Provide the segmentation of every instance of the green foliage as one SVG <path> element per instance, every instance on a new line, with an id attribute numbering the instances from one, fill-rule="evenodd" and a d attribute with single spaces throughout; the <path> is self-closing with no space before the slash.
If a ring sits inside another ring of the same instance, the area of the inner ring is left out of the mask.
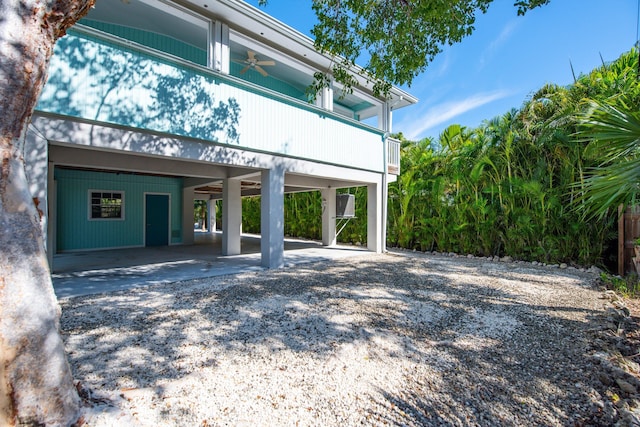
<path id="1" fill-rule="evenodd" d="M 607 289 L 611 289 L 625 297 L 636 297 L 640 296 L 640 281 L 637 274 L 629 274 L 623 278 L 619 276 L 614 276 L 603 272 L 600 275 L 600 279 Z"/>
<path id="2" fill-rule="evenodd" d="M 317 240 L 321 240 L 322 236 L 322 204 L 320 192 L 307 192 L 301 193 L 286 194 L 285 198 L 285 235 L 294 236 Z"/>
<path id="3" fill-rule="evenodd" d="M 604 106 L 610 126 L 605 129 L 586 128 L 587 123 L 606 123 L 603 114 L 597 114 L 585 97 L 637 110 L 640 105 L 636 76 L 637 52 L 633 50 L 612 64 L 605 64 L 567 88 L 547 84 L 525 102 L 520 110 L 513 110 L 474 129 L 453 125 L 446 129 L 436 141 L 405 142 L 402 147 L 402 174 L 390 188 L 388 244 L 409 248 L 484 255 L 508 255 L 518 259 L 552 262 L 599 263 L 609 241 L 615 234 L 615 214 L 605 209 L 597 220 L 585 221 L 583 211 L 575 206 L 592 206 L 599 200 L 586 189 L 595 176 L 591 174 L 613 151 L 618 156 L 613 161 L 623 172 L 611 187 L 617 189 L 621 200 L 629 201 L 637 191 L 640 174 L 636 159 L 640 122 L 638 113 L 611 114 L 620 110 L 613 106 Z M 599 146 L 593 140 L 607 141 Z M 432 150 L 432 145 L 441 146 L 439 150 Z"/>
<path id="4" fill-rule="evenodd" d="M 640 189 L 640 114 L 637 110 L 637 104 L 634 109 L 623 104 L 622 108 L 602 103 L 592 102 L 593 109 L 585 114 L 579 134 L 591 140 L 587 148 L 587 154 L 596 159 L 600 163 L 589 171 L 583 182 L 579 184 L 583 192 L 580 199 L 580 207 L 587 217 L 597 216 L 601 217 L 612 209 L 616 209 L 618 205 L 637 205 Z"/>
<path id="5" fill-rule="evenodd" d="M 260 234 L 260 225 L 261 221 L 260 208 L 260 197 L 257 196 L 253 197 L 246 197 L 242 199 L 242 231 L 247 233 Z"/>
<path id="6" fill-rule="evenodd" d="M 194 200 L 194 223 L 205 224 L 207 220 L 207 202 L 204 200 Z"/>
<path id="7" fill-rule="evenodd" d="M 621 196 L 612 198 L 608 206 L 633 200 L 640 180 L 637 155 L 640 130 L 640 89 L 637 78 L 638 53 L 634 48 L 612 64 L 605 64 L 587 75 L 581 76 L 569 87 L 546 85 L 532 95 L 520 108 L 488 121 L 473 130 L 455 124 L 446 129 L 437 140 L 407 141 L 401 136 L 401 175 L 389 187 L 387 245 L 427 251 L 466 253 L 484 256 L 510 256 L 516 259 L 553 263 L 602 264 L 607 245 L 616 235 L 616 212 L 602 207 L 608 199 L 595 193 L 603 188 L 595 185 L 600 169 L 618 167 L 612 179 Z M 285 233 L 289 235 L 321 239 L 321 202 L 319 192 L 288 194 L 285 201 Z M 340 242 L 366 243 L 366 191 L 365 187 L 345 190 L 356 194 L 356 220 L 350 222 L 339 237 Z M 259 200 L 244 199 L 244 229 L 259 232 Z M 585 213 L 598 207 L 600 215 L 587 219 Z M 637 289 L 626 284 L 633 293 Z"/>
<path id="8" fill-rule="evenodd" d="M 322 240 L 322 202 L 320 191 L 285 194 L 284 202 L 285 236 L 289 236 L 317 240 Z M 367 207 L 366 202 L 367 188 L 340 189 L 338 193 L 347 193 L 355 194 L 356 202 L 355 208 L 356 218 L 350 221 L 338 237 L 338 243 L 357 243 L 366 244 L 367 226 Z M 242 226 L 243 232 L 260 234 L 260 196 L 242 198 Z"/>
<path id="9" fill-rule="evenodd" d="M 456 43 L 473 32 L 475 20 L 478 15 L 487 11 L 493 0 L 467 0 L 445 1 L 421 0 L 313 0 L 312 6 L 318 21 L 312 30 L 315 46 L 319 51 L 333 55 L 336 59 L 332 68 L 316 76 L 316 81 L 310 89 L 317 91 L 329 83 L 328 75 L 332 75 L 348 91 L 357 84 L 352 75 L 359 74 L 374 83 L 373 89 L 376 95 L 387 95 L 391 88 L 391 84 L 410 85 L 414 78 L 424 70 L 444 46 Z M 529 10 L 548 3 L 550 0 L 523 0 L 514 2 L 518 15 L 523 15 Z M 356 67 L 356 59 L 369 58 L 364 68 Z M 259 6 L 267 5 L 267 0 L 259 0 Z"/>

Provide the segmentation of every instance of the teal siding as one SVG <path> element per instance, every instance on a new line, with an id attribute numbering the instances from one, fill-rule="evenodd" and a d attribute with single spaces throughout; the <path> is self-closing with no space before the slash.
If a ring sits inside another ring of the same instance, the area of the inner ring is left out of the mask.
<path id="1" fill-rule="evenodd" d="M 230 74 L 244 80 L 252 83 L 292 97 L 307 102 L 307 96 L 303 90 L 300 90 L 283 81 L 276 79 L 269 75 L 265 77 L 255 70 L 248 69 L 244 74 L 240 74 L 245 65 L 236 63 L 230 63 Z M 263 67 L 268 72 L 270 67 Z"/>
<path id="2" fill-rule="evenodd" d="M 121 174 L 62 169 L 55 168 L 55 177 L 57 188 L 57 252 L 66 251 L 138 246 L 144 246 L 144 193 L 167 193 L 171 195 L 171 243 L 181 243 L 182 213 L 182 180 L 178 178 L 147 176 L 122 173 Z M 120 191 L 124 192 L 124 220 L 89 220 L 89 190 Z"/>
<path id="3" fill-rule="evenodd" d="M 180 68 L 168 62 L 117 44 L 86 35 L 78 36 L 71 32 L 56 43 L 54 57 L 49 70 L 49 79 L 36 108 L 42 111 L 185 136 L 228 143 L 236 143 L 239 136 L 237 127 L 240 109 L 236 100 L 220 91 L 220 82 L 187 67 Z"/>
<path id="4" fill-rule="evenodd" d="M 133 42 L 176 56 L 203 66 L 207 66 L 207 51 L 191 45 L 165 35 L 155 33 L 125 26 L 108 23 L 86 19 L 82 19 L 79 23 Z"/>

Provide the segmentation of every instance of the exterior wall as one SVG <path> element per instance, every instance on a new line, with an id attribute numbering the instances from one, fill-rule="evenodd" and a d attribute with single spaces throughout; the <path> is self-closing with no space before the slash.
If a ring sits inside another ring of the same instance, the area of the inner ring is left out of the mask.
<path id="1" fill-rule="evenodd" d="M 90 27 L 142 45 L 163 52 L 173 55 L 199 65 L 207 66 L 207 51 L 188 44 L 167 36 L 142 30 L 120 25 L 116 25 L 87 19 L 83 19 L 80 23 Z M 300 100 L 307 101 L 305 92 L 297 89 L 285 82 L 269 77 L 264 77 L 258 73 L 253 71 L 249 71 L 242 74 L 239 72 L 244 68 L 244 64 L 230 63 L 230 74 L 241 79 Z"/>
<path id="2" fill-rule="evenodd" d="M 258 85 L 303 101 L 307 101 L 305 92 L 299 90 L 290 85 L 285 82 L 269 77 L 265 77 L 257 72 L 249 70 L 243 74 L 239 74 L 243 68 L 243 64 L 233 63 L 230 66 L 230 74 L 245 81 Z"/>
<path id="3" fill-rule="evenodd" d="M 184 63 L 172 64 L 168 60 L 159 58 L 76 32 L 68 35 L 57 42 L 50 68 L 50 76 L 36 109 L 40 111 L 199 139 L 213 143 L 224 144 L 244 149 L 303 159 L 381 173 L 384 169 L 384 148 L 382 131 L 322 110 L 305 102 L 245 83 L 237 79 Z"/>
<path id="4" fill-rule="evenodd" d="M 144 230 L 145 224 L 144 211 L 145 193 L 169 193 L 171 202 L 170 211 L 171 233 L 171 244 L 182 243 L 182 179 L 139 175 L 83 171 L 56 168 L 54 173 L 57 186 L 57 252 L 65 251 L 99 249 L 115 247 L 125 247 L 144 246 Z M 89 220 L 89 190 L 120 191 L 124 192 L 124 220 Z"/>
<path id="5" fill-rule="evenodd" d="M 58 165 L 99 169 L 123 169 L 134 171 L 168 175 L 199 177 L 210 177 L 214 180 L 224 178 L 241 178 L 248 170 L 269 169 L 280 164 L 289 175 L 289 184 L 312 188 L 328 187 L 337 188 L 358 186 L 377 181 L 382 173 L 342 167 L 333 165 L 245 150 L 236 147 L 212 144 L 202 141 L 108 126 L 43 115 L 36 113 L 32 119 L 32 127 L 49 141 L 55 141 L 56 155 L 49 154 L 50 159 Z M 84 155 L 80 156 L 63 149 L 60 155 L 57 148 L 78 147 Z M 137 160 L 142 157 L 149 159 L 142 164 Z M 318 185 L 318 179 L 322 179 L 324 184 Z M 116 153 L 125 157 L 112 157 Z"/>
<path id="6" fill-rule="evenodd" d="M 140 44 L 164 52 L 171 54 L 197 64 L 207 66 L 207 51 L 172 38 L 163 35 L 129 27 L 96 21 L 83 19 L 80 23 L 91 27 Z"/>

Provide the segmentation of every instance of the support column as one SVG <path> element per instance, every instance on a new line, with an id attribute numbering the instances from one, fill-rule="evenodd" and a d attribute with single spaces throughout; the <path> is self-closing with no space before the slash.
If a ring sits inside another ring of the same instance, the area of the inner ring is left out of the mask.
<path id="1" fill-rule="evenodd" d="M 317 106 L 329 111 L 333 111 L 334 90 L 333 85 L 333 81 L 330 81 L 328 87 L 323 87 L 316 95 L 316 101 L 315 103 Z"/>
<path id="2" fill-rule="evenodd" d="M 382 253 L 381 231 L 382 233 L 382 198 L 381 183 L 376 183 L 367 185 L 367 246 L 368 250 L 378 253 Z"/>
<path id="3" fill-rule="evenodd" d="M 391 119 L 392 115 L 390 104 L 387 102 L 383 102 L 379 107 L 377 111 L 377 128 L 385 132 L 389 132 L 391 123 Z"/>
<path id="4" fill-rule="evenodd" d="M 335 246 L 337 242 L 336 229 L 336 190 L 331 188 L 321 190 L 322 204 L 322 244 L 325 246 Z"/>
<path id="5" fill-rule="evenodd" d="M 241 190 L 241 181 L 237 179 L 225 179 L 223 183 L 223 197 L 222 220 L 223 239 L 222 240 L 222 254 L 226 256 L 229 255 L 236 255 L 241 253 L 241 235 L 242 213 Z"/>
<path id="6" fill-rule="evenodd" d="M 281 268 L 284 264 L 284 171 L 280 166 L 276 166 L 272 169 L 263 171 L 261 175 L 261 265 L 268 268 Z"/>
<path id="7" fill-rule="evenodd" d="M 229 31 L 229 26 L 217 20 L 211 23 L 210 32 L 212 35 L 209 46 L 209 59 L 208 66 L 225 74 L 229 74 L 230 70 L 230 54 Z"/>
<path id="8" fill-rule="evenodd" d="M 393 107 L 388 101 L 382 104 L 381 113 L 378 118 L 379 120 L 379 128 L 386 132 L 383 137 L 382 145 L 384 164 L 383 180 L 382 185 L 382 223 L 380 235 L 381 241 L 381 247 L 382 251 L 386 251 L 387 240 L 386 239 L 387 234 L 388 212 L 388 172 L 389 168 L 388 149 L 388 139 L 392 130 L 393 112 Z M 398 103 L 401 99 L 395 101 L 394 105 Z"/>
<path id="9" fill-rule="evenodd" d="M 325 87 L 323 90 L 323 108 L 329 111 L 333 111 L 334 95 L 333 81 L 331 81 L 329 87 Z"/>
<path id="10" fill-rule="evenodd" d="M 214 233 L 216 230 L 216 225 L 217 227 L 216 220 L 216 200 L 214 199 L 210 199 L 207 201 L 208 223 L 209 224 L 208 231 L 210 233 Z"/>
<path id="11" fill-rule="evenodd" d="M 194 187 L 183 187 L 182 220 L 182 245 L 194 245 L 194 211 L 195 191 Z M 172 244 L 170 240 L 168 244 Z"/>

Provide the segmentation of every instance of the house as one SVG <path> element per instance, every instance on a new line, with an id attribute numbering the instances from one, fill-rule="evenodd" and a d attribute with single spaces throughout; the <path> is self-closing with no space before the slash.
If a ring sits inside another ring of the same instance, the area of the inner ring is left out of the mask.
<path id="1" fill-rule="evenodd" d="M 166 0 L 100 0 L 92 11 L 57 42 L 49 76 L 30 125 L 25 157 L 33 196 L 41 212 L 50 264 L 55 253 L 161 245 L 188 245 L 194 242 L 193 217 L 194 199 L 222 200 L 223 255 L 240 254 L 242 196 L 261 195 L 261 265 L 274 269 L 283 265 L 284 243 L 284 193 L 320 190 L 323 204 L 323 244 L 330 246 L 336 243 L 336 189 L 367 186 L 367 248 L 380 253 L 385 245 L 386 188 L 399 172 L 399 143 L 389 138 L 393 110 L 416 103 L 417 99 L 395 86 L 386 100 L 372 95 L 371 84 L 359 77 L 361 85 L 345 95 L 337 82 L 311 98 L 307 92 L 316 72 L 329 70 L 334 59 L 316 52 L 311 39 L 240 0 L 188 0 L 177 3 Z"/>

